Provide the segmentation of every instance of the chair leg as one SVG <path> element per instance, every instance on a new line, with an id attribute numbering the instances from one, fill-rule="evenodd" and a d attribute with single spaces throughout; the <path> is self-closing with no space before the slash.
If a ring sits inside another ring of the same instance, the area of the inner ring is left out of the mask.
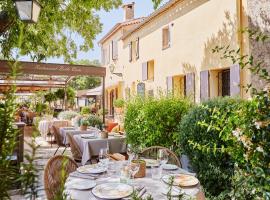
<path id="1" fill-rule="evenodd" d="M 63 149 L 62 156 L 66 150 L 67 146 L 65 146 L 64 151 Z"/>
<path id="2" fill-rule="evenodd" d="M 60 146 L 59 145 L 54 154 L 55 156 L 57 152 Z"/>

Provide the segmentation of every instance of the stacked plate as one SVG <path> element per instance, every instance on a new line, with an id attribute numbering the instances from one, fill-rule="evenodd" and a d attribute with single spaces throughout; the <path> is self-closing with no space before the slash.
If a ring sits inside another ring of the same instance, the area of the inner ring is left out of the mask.
<path id="1" fill-rule="evenodd" d="M 85 165 L 77 168 L 77 171 L 83 174 L 97 174 L 101 173 L 106 172 L 106 168 L 103 167 L 97 164 L 92 164 L 94 165 Z"/>
<path id="2" fill-rule="evenodd" d="M 82 179 L 78 178 L 74 178 L 66 183 L 66 187 L 67 189 L 84 190 L 88 190 L 94 188 L 96 186 L 96 182 L 92 180 Z"/>
<path id="3" fill-rule="evenodd" d="M 146 158 L 142 159 L 146 162 L 146 167 L 158 167 L 160 164 L 158 160 L 152 159 L 147 159 Z"/>

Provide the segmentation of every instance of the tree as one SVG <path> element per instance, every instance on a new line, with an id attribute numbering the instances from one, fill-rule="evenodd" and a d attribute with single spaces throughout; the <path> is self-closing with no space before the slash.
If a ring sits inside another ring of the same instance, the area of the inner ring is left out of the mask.
<path id="1" fill-rule="evenodd" d="M 101 80 L 99 77 L 81 76 L 77 76 L 69 82 L 69 86 L 75 89 L 75 90 L 79 90 L 90 89 L 100 86 L 101 82 Z M 85 59 L 83 60 L 79 60 L 75 62 L 74 63 L 74 64 L 87 65 L 94 65 L 99 66 L 101 65 L 99 61 L 97 60 L 90 61 Z"/>
<path id="2" fill-rule="evenodd" d="M 2 35 L 4 36 L 0 38 L 1 50 L 4 58 L 8 59 L 12 54 L 12 50 L 18 48 L 19 31 L 21 27 L 24 34 L 22 44 L 19 49 L 19 53 L 22 55 L 26 55 L 30 56 L 32 60 L 40 61 L 50 57 L 58 57 L 62 56 L 66 62 L 70 61 L 77 56 L 77 51 L 87 51 L 93 47 L 93 41 L 98 33 L 100 33 L 102 29 L 102 25 L 99 20 L 99 16 L 95 12 L 103 9 L 107 11 L 117 7 L 121 4 L 121 0 L 108 0 L 88 1 L 66 0 L 61 1 L 57 0 L 39 0 L 42 8 L 39 18 L 38 23 L 34 24 L 25 24 L 18 19 L 13 0 L 4 0 L 0 2 L 0 10 L 5 11 L 12 22 L 10 29 Z M 79 36 L 84 40 L 82 44 L 77 44 L 74 40 L 74 35 Z"/>

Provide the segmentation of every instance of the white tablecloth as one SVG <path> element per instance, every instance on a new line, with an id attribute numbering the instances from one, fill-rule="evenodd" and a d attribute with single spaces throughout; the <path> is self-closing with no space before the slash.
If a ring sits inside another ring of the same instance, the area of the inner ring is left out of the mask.
<path id="1" fill-rule="evenodd" d="M 69 143 L 68 139 L 67 134 L 70 134 L 74 136 L 75 135 L 88 134 L 92 134 L 97 133 L 97 135 L 100 131 L 99 129 L 93 128 L 89 129 L 85 131 L 78 130 L 80 129 L 78 127 L 77 129 L 74 127 L 62 127 L 58 130 L 60 130 L 60 133 L 63 139 L 63 144 L 69 144 Z"/>
<path id="2" fill-rule="evenodd" d="M 98 156 L 99 154 L 100 149 L 105 148 L 107 148 L 107 143 L 109 143 L 109 152 L 112 153 L 124 153 L 126 152 L 126 148 L 125 137 L 119 137 L 109 136 L 109 138 L 107 139 L 95 138 L 97 139 L 87 139 L 83 138 L 79 135 L 75 135 L 74 138 L 77 143 L 78 144 L 83 155 L 82 156 L 82 165 L 85 165 L 87 161 L 91 159 L 92 156 Z"/>
<path id="3" fill-rule="evenodd" d="M 154 200 L 167 200 L 167 199 L 166 195 L 162 194 L 163 189 L 167 187 L 169 187 L 161 180 L 155 180 L 151 178 L 151 170 L 147 168 L 146 173 L 146 177 L 143 178 L 135 179 L 134 185 L 138 185 L 145 186 L 146 190 L 146 194 L 144 196 L 150 195 L 152 196 Z M 72 199 L 77 200 L 85 200 L 89 199 L 92 200 L 96 200 L 99 198 L 97 198 L 92 194 L 91 190 L 86 190 L 82 191 L 71 189 L 67 189 L 67 193 L 71 196 Z M 195 185 L 197 186 L 186 188 L 182 188 L 186 195 L 190 196 L 196 199 L 199 193 L 203 193 L 200 185 Z M 105 177 L 95 180 L 97 184 L 99 184 L 109 182 L 120 182 L 120 178 L 116 178 Z M 187 174 L 188 172 L 182 169 L 180 169 L 176 171 L 167 171 L 163 170 L 163 174 L 176 173 L 183 173 Z M 72 181 L 73 179 L 77 179 L 79 178 L 69 177 L 66 184 L 67 185 L 69 181 Z"/>
<path id="4" fill-rule="evenodd" d="M 42 136 L 42 137 L 46 138 L 46 137 L 50 130 L 53 125 L 59 126 L 60 127 L 64 125 L 67 126 L 69 122 L 70 121 L 64 120 L 59 120 L 56 119 L 52 120 L 42 120 L 39 122 L 38 129 Z"/>

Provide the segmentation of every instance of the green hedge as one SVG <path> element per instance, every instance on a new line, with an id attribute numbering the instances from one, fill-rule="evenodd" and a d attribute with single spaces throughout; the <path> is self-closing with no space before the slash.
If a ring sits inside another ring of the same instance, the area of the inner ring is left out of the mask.
<path id="1" fill-rule="evenodd" d="M 231 147 L 234 141 L 226 138 L 241 123 L 237 111 L 246 104 L 244 101 L 239 99 L 225 98 L 216 98 L 208 101 L 191 109 L 181 122 L 179 128 L 179 139 L 183 153 L 187 155 L 190 159 L 192 167 L 197 173 L 199 180 L 210 196 L 217 196 L 222 192 L 230 189 L 233 175 L 234 173 L 234 162 L 229 154 L 218 150 Z M 220 114 L 224 117 L 224 119 L 220 119 L 216 116 Z M 222 124 L 218 122 L 222 121 Z"/>
<path id="2" fill-rule="evenodd" d="M 188 100 L 170 97 L 161 97 L 157 99 L 151 98 L 143 99 L 139 98 L 135 98 L 127 103 L 126 111 L 124 121 L 125 127 L 125 131 L 127 134 L 127 142 L 133 145 L 144 147 L 147 147 L 157 145 L 164 146 L 170 148 L 172 147 L 174 150 L 178 151 L 179 147 L 177 127 L 183 117 L 191 106 L 191 104 Z"/>

